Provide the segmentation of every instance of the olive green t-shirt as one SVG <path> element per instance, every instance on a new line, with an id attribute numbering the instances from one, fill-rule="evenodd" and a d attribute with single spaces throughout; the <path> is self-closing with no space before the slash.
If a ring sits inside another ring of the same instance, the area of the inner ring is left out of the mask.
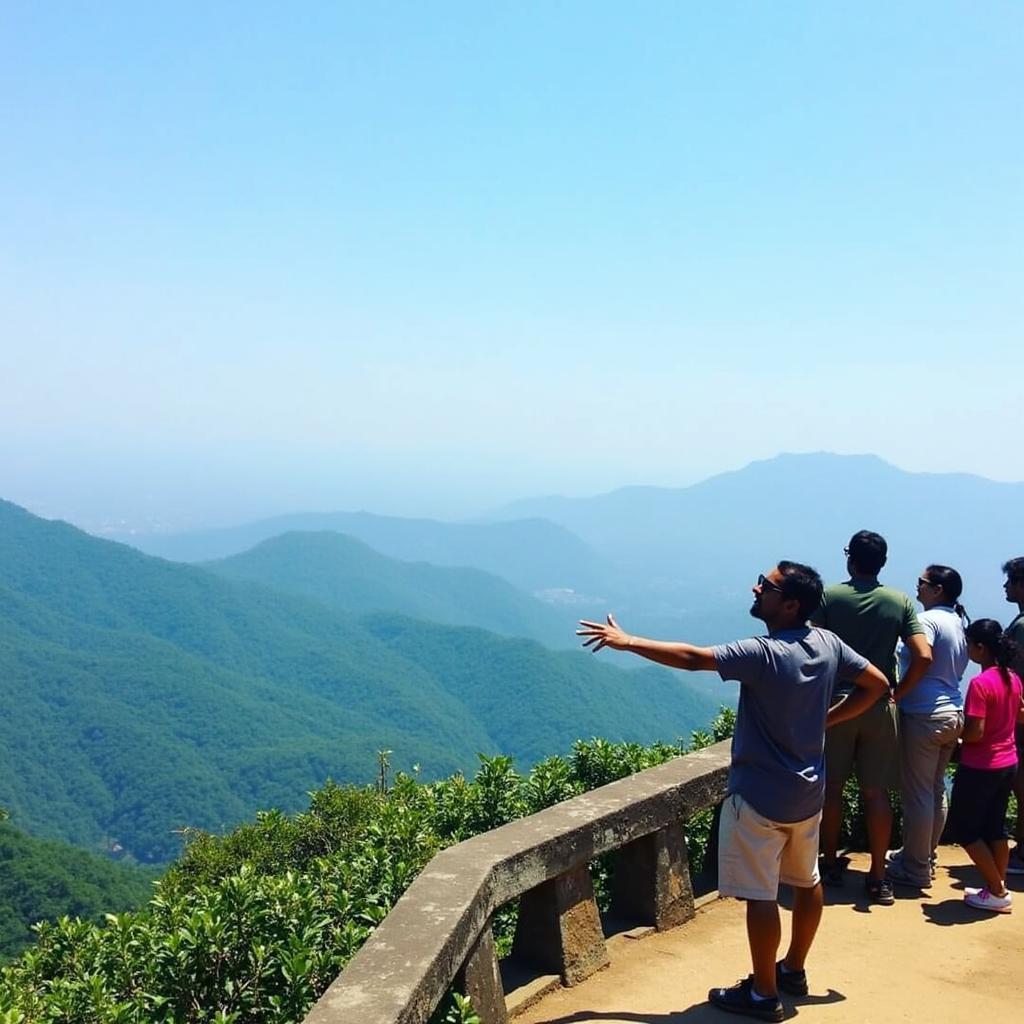
<path id="1" fill-rule="evenodd" d="M 1006 628 L 1006 632 L 1010 637 L 1018 646 L 1018 652 L 1013 667 L 1016 672 L 1024 680 L 1024 613 L 1019 613 Z"/>
<path id="2" fill-rule="evenodd" d="M 832 631 L 886 675 L 892 687 L 897 684 L 896 646 L 899 640 L 906 641 L 910 636 L 923 633 L 910 598 L 906 594 L 873 580 L 853 579 L 825 588 L 820 609 L 811 617 L 814 623 Z M 837 682 L 833 689 L 835 694 L 851 692 L 851 685 Z"/>

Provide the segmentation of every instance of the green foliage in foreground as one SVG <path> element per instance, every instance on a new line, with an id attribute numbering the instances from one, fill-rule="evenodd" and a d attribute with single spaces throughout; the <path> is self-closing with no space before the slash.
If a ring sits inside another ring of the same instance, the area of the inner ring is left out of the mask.
<path id="1" fill-rule="evenodd" d="M 104 912 L 141 907 L 152 897 L 155 872 L 116 862 L 60 842 L 41 839 L 24 834 L 7 822 L 0 825 L 0 961 L 14 956 L 34 941 L 31 925 L 42 920 L 51 920 L 69 914 L 90 920 L 100 920 Z"/>
<path id="2" fill-rule="evenodd" d="M 584 791 L 678 756 L 688 745 L 612 744 L 600 739 L 577 743 L 570 758 L 550 757 L 522 776 L 505 756 L 485 758 L 472 781 L 460 775 L 429 784 L 401 774 L 390 788 L 328 785 L 311 795 L 308 811 L 292 817 L 272 811 L 222 837 L 199 832 L 192 834 L 183 857 L 164 876 L 146 910 L 109 916 L 103 926 L 68 917 L 39 927 L 37 944 L 0 973 L 0 1024 L 286 1024 L 298 1022 L 436 851 L 444 847 Z M 695 734 L 689 747 L 700 746 L 731 733 L 733 712 L 723 710 L 708 733 Z M 697 869 L 702 862 L 710 814 L 688 829 L 691 857 Z M 475 1019 L 466 1003 L 453 997 L 439 1009 L 438 1020 L 469 1024 Z M 504 928 L 513 927 L 513 916 L 504 914 Z"/>

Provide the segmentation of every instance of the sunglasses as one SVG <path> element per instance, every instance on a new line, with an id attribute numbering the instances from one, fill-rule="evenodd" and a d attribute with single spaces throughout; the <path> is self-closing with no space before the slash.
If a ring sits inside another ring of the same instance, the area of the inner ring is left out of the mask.
<path id="1" fill-rule="evenodd" d="M 769 590 L 781 593 L 783 592 L 783 588 L 769 579 L 764 574 L 759 574 L 757 581 L 757 585 L 762 591 Z"/>
<path id="2" fill-rule="evenodd" d="M 918 586 L 924 585 L 937 588 L 941 586 L 941 584 L 936 584 L 924 577 L 919 577 L 917 581 Z"/>

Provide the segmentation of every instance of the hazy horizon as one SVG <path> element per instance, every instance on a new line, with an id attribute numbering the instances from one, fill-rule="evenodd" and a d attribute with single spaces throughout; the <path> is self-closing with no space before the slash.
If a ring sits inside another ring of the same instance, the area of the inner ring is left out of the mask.
<path id="1" fill-rule="evenodd" d="M 19 495 L 17 486 L 0 493 L 0 499 L 9 500 L 46 519 L 62 519 L 97 535 L 171 533 L 234 526 L 290 513 L 364 511 L 380 515 L 460 521 L 486 516 L 493 510 L 519 500 L 550 496 L 586 498 L 633 485 L 680 489 L 766 459 L 817 452 L 779 452 L 716 469 L 687 480 L 629 479 L 603 486 L 566 488 L 552 477 L 550 487 L 516 489 L 514 479 L 492 479 L 474 489 L 471 484 L 479 479 L 459 460 L 445 467 L 449 477 L 427 482 L 431 467 L 421 468 L 421 479 L 405 474 L 398 479 L 389 479 L 387 463 L 353 481 L 326 474 L 315 480 L 316 473 L 328 469 L 326 462 L 286 463 L 286 455 L 279 453 L 277 482 L 265 481 L 266 453 L 250 451 L 251 461 L 218 467 L 212 462 L 163 460 L 150 467 L 137 464 L 121 473 L 116 465 L 105 465 L 106 475 L 93 475 L 97 467 L 81 462 L 73 463 L 74 478 L 37 476 L 38 490 L 28 486 Z M 963 473 L 994 479 L 960 466 L 940 472 Z M 461 492 L 438 489 L 446 483 L 461 482 Z M 868 452 L 828 453 L 823 454 L 880 456 Z M 896 466 L 909 473 L 936 471 Z M 233 487 L 229 472 L 225 479 L 226 468 L 238 474 Z"/>

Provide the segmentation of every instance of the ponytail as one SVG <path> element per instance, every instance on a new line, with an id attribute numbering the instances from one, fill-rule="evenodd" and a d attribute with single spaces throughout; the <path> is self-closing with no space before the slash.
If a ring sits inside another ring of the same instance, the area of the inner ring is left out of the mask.
<path id="1" fill-rule="evenodd" d="M 959 601 L 955 601 L 953 606 L 955 614 L 960 618 L 962 627 L 966 631 L 972 621 L 965 608 Z"/>
<path id="2" fill-rule="evenodd" d="M 1004 682 L 1009 687 L 1012 682 L 1010 672 L 1011 667 L 1016 660 L 1019 648 L 1018 644 L 1012 639 L 1010 635 L 1004 632 L 1000 635 L 998 648 L 994 652 L 997 664 Z"/>

